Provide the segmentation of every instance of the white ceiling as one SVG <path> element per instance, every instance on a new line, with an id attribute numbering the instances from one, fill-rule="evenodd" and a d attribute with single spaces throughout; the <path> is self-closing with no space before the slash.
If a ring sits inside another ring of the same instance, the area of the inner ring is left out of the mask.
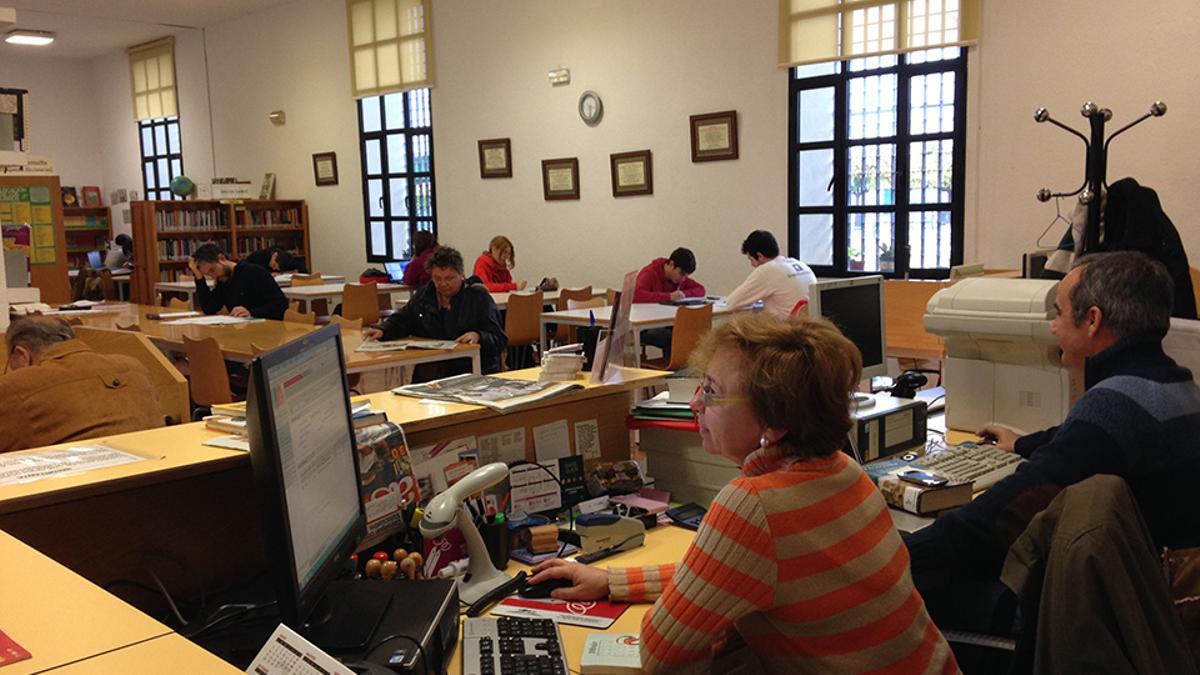
<path id="1" fill-rule="evenodd" d="M 123 51 L 126 47 L 190 29 L 206 27 L 274 6 L 285 4 L 292 0 L 0 0 L 0 6 L 16 8 L 17 18 L 15 28 L 52 31 L 57 34 L 56 41 L 48 47 L 29 47 L 9 45 L 0 41 L 0 59 L 7 55 L 89 59 L 106 54 Z"/>

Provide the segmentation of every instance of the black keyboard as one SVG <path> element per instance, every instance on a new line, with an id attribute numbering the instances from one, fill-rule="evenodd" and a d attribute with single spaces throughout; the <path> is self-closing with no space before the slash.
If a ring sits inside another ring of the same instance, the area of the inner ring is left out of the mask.
<path id="1" fill-rule="evenodd" d="M 465 619 L 462 626 L 463 636 L 463 675 L 568 675 L 566 660 L 563 654 L 563 645 L 556 622 L 550 619 L 537 619 L 506 617 L 496 618 L 476 617 Z"/>

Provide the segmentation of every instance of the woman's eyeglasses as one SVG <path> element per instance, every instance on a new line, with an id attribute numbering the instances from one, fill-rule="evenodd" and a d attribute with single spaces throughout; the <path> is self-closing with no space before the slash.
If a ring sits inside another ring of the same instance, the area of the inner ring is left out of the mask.
<path id="1" fill-rule="evenodd" d="M 705 385 L 698 386 L 695 392 L 701 394 L 703 403 L 705 407 L 710 407 L 730 404 L 738 402 L 744 401 L 746 397 L 740 396 L 719 396 Z"/>

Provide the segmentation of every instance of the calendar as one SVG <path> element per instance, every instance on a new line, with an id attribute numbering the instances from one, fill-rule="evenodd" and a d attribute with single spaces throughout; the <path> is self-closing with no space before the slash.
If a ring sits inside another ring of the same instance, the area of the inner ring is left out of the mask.
<path id="1" fill-rule="evenodd" d="M 353 671 L 312 644 L 286 625 L 280 624 L 257 655 L 245 672 L 249 675 L 353 675 Z"/>

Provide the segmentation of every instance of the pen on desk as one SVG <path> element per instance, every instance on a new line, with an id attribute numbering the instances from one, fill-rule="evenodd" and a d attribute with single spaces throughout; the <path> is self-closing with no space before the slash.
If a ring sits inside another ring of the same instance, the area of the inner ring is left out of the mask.
<path id="1" fill-rule="evenodd" d="M 594 327 L 595 325 L 595 317 L 594 312 L 593 310 L 589 310 L 589 323 L 590 327 Z"/>

